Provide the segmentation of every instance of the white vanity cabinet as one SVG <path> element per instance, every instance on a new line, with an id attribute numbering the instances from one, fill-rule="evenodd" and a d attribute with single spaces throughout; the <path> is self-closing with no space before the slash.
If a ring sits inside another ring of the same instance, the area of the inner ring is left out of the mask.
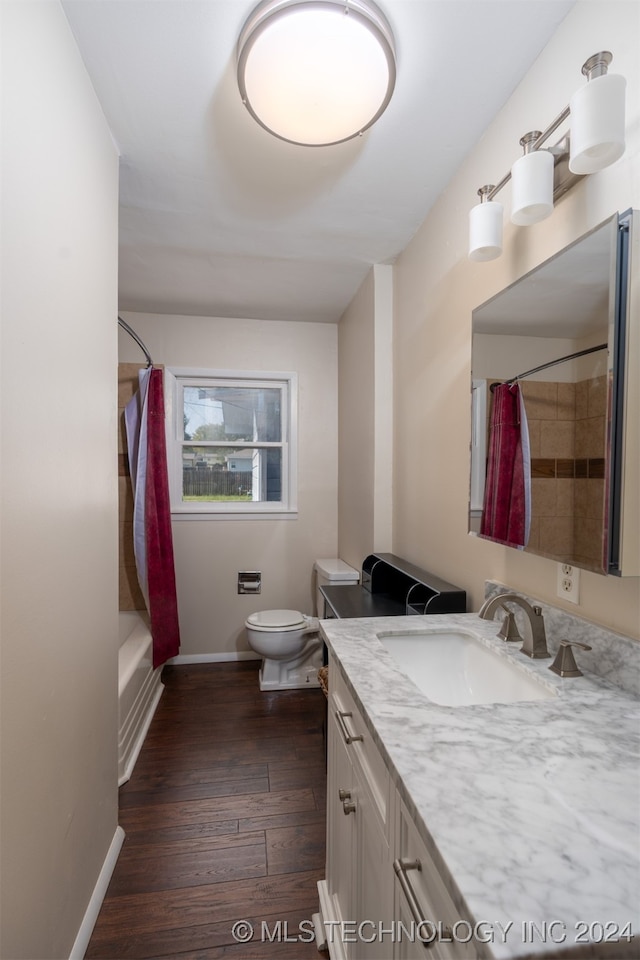
<path id="1" fill-rule="evenodd" d="M 555 637 L 580 638 L 593 647 L 591 661 L 600 672 L 564 680 L 548 670 L 550 661 L 525 658 L 497 636 L 497 625 L 474 614 L 416 615 L 323 620 L 321 631 L 329 652 L 329 781 L 326 879 L 319 884 L 321 910 L 313 918 L 319 944 L 331 920 L 369 921 L 357 943 L 349 926 L 341 941 L 330 943 L 332 958 L 402 960 L 489 960 L 493 957 L 566 958 L 579 955 L 616 959 L 637 954 L 639 851 L 624 839 L 640 828 L 637 805 L 640 662 L 638 643 L 546 605 L 543 615 Z M 552 695 L 548 699 L 490 703 L 483 706 L 443 707 L 419 691 L 409 667 L 400 669 L 384 642 L 387 638 L 412 634 L 417 643 L 427 643 L 427 635 L 467 633 L 496 657 L 544 685 Z M 442 937 L 424 945 L 410 930 L 417 920 L 435 922 Z M 356 812 L 344 814 L 338 789 L 351 790 Z M 389 916 L 392 935 L 366 943 L 377 920 L 385 932 Z M 540 735 L 557 721 L 562 726 L 563 737 Z M 491 583 L 486 592 L 491 596 L 509 591 L 507 586 Z M 598 757 L 598 777 L 593 777 L 590 759 Z M 540 799 L 532 820 L 532 795 Z M 576 832 L 576 822 L 590 829 Z"/>
<path id="2" fill-rule="evenodd" d="M 328 946 L 333 960 L 390 960 L 389 941 L 381 942 L 378 932 L 381 926 L 389 928 L 393 913 L 393 874 L 389 836 L 391 831 L 390 778 L 381 756 L 335 666 L 331 673 L 328 709 L 327 852 L 327 877 L 320 887 L 322 917 L 326 924 Z"/>
<path id="3" fill-rule="evenodd" d="M 457 919 L 455 909 L 402 800 L 398 795 L 384 761 L 337 666 L 330 664 L 328 714 L 327 843 L 326 879 L 319 884 L 321 918 L 324 922 L 331 960 L 463 960 L 476 957 L 475 951 L 466 945 L 447 938 L 447 929 L 452 930 Z M 439 936 L 430 941 L 431 926 L 421 927 L 419 932 L 429 943 L 420 941 L 416 920 L 434 920 Z M 394 870 L 394 861 L 403 867 L 400 879 Z M 406 867 L 419 860 L 420 867 Z"/>

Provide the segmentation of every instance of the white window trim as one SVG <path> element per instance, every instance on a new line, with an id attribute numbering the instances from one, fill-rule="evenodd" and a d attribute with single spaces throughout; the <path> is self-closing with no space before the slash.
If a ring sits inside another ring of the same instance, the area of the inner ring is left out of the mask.
<path id="1" fill-rule="evenodd" d="M 294 371 L 257 371 L 176 367 L 165 367 L 165 421 L 171 509 L 172 520 L 185 521 L 210 520 L 256 520 L 275 519 L 279 520 L 298 519 L 297 490 L 298 379 Z M 287 382 L 288 398 L 286 424 L 287 441 L 283 461 L 283 487 L 287 492 L 287 502 L 271 506 L 264 502 L 254 504 L 248 503 L 239 508 L 236 503 L 209 505 L 201 503 L 196 506 L 187 506 L 181 502 L 182 492 L 181 476 L 182 460 L 182 444 L 177 440 L 183 428 L 182 411 L 177 404 L 178 382 L 180 378 L 217 379 L 261 382 L 267 385 L 272 381 Z"/>

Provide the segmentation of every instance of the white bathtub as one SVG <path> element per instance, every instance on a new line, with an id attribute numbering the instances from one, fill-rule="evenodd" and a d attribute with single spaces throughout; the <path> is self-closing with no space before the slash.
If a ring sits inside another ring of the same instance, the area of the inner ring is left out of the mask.
<path id="1" fill-rule="evenodd" d="M 161 668 L 152 669 L 152 638 L 145 615 L 135 611 L 119 613 L 120 645 L 119 649 L 118 670 L 119 733 L 118 750 L 118 766 L 119 786 L 127 781 L 130 777 L 164 687 L 160 680 Z"/>

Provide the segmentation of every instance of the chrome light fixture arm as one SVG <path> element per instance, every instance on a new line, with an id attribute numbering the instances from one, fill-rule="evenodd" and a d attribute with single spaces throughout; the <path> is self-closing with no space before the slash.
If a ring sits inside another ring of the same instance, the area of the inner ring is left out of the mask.
<path id="1" fill-rule="evenodd" d="M 567 105 L 544 131 L 540 132 L 535 140 L 527 144 L 529 153 L 540 149 L 542 146 L 570 115 L 570 109 Z M 560 142 L 550 149 L 556 164 L 563 158 L 569 156 L 569 136 L 558 141 Z M 496 185 L 490 187 L 486 195 L 486 200 L 492 200 L 506 185 L 512 179 L 512 170 L 509 170 Z M 524 146 L 524 142 L 531 134 L 524 134 L 519 143 Z M 487 187 L 483 187 L 478 190 L 478 195 L 483 190 L 487 190 Z M 576 175 L 574 181 L 575 183 L 581 177 Z"/>

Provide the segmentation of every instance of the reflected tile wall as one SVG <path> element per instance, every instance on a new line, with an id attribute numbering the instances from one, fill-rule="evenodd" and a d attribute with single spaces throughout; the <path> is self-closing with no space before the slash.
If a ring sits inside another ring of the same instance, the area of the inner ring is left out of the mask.
<path id="1" fill-rule="evenodd" d="M 601 539 L 605 489 L 604 478 L 606 438 L 607 377 L 601 376 L 576 383 L 538 382 L 525 380 L 520 383 L 527 413 L 532 461 L 532 522 L 529 546 L 533 549 L 564 559 L 593 564 L 601 560 Z"/>

